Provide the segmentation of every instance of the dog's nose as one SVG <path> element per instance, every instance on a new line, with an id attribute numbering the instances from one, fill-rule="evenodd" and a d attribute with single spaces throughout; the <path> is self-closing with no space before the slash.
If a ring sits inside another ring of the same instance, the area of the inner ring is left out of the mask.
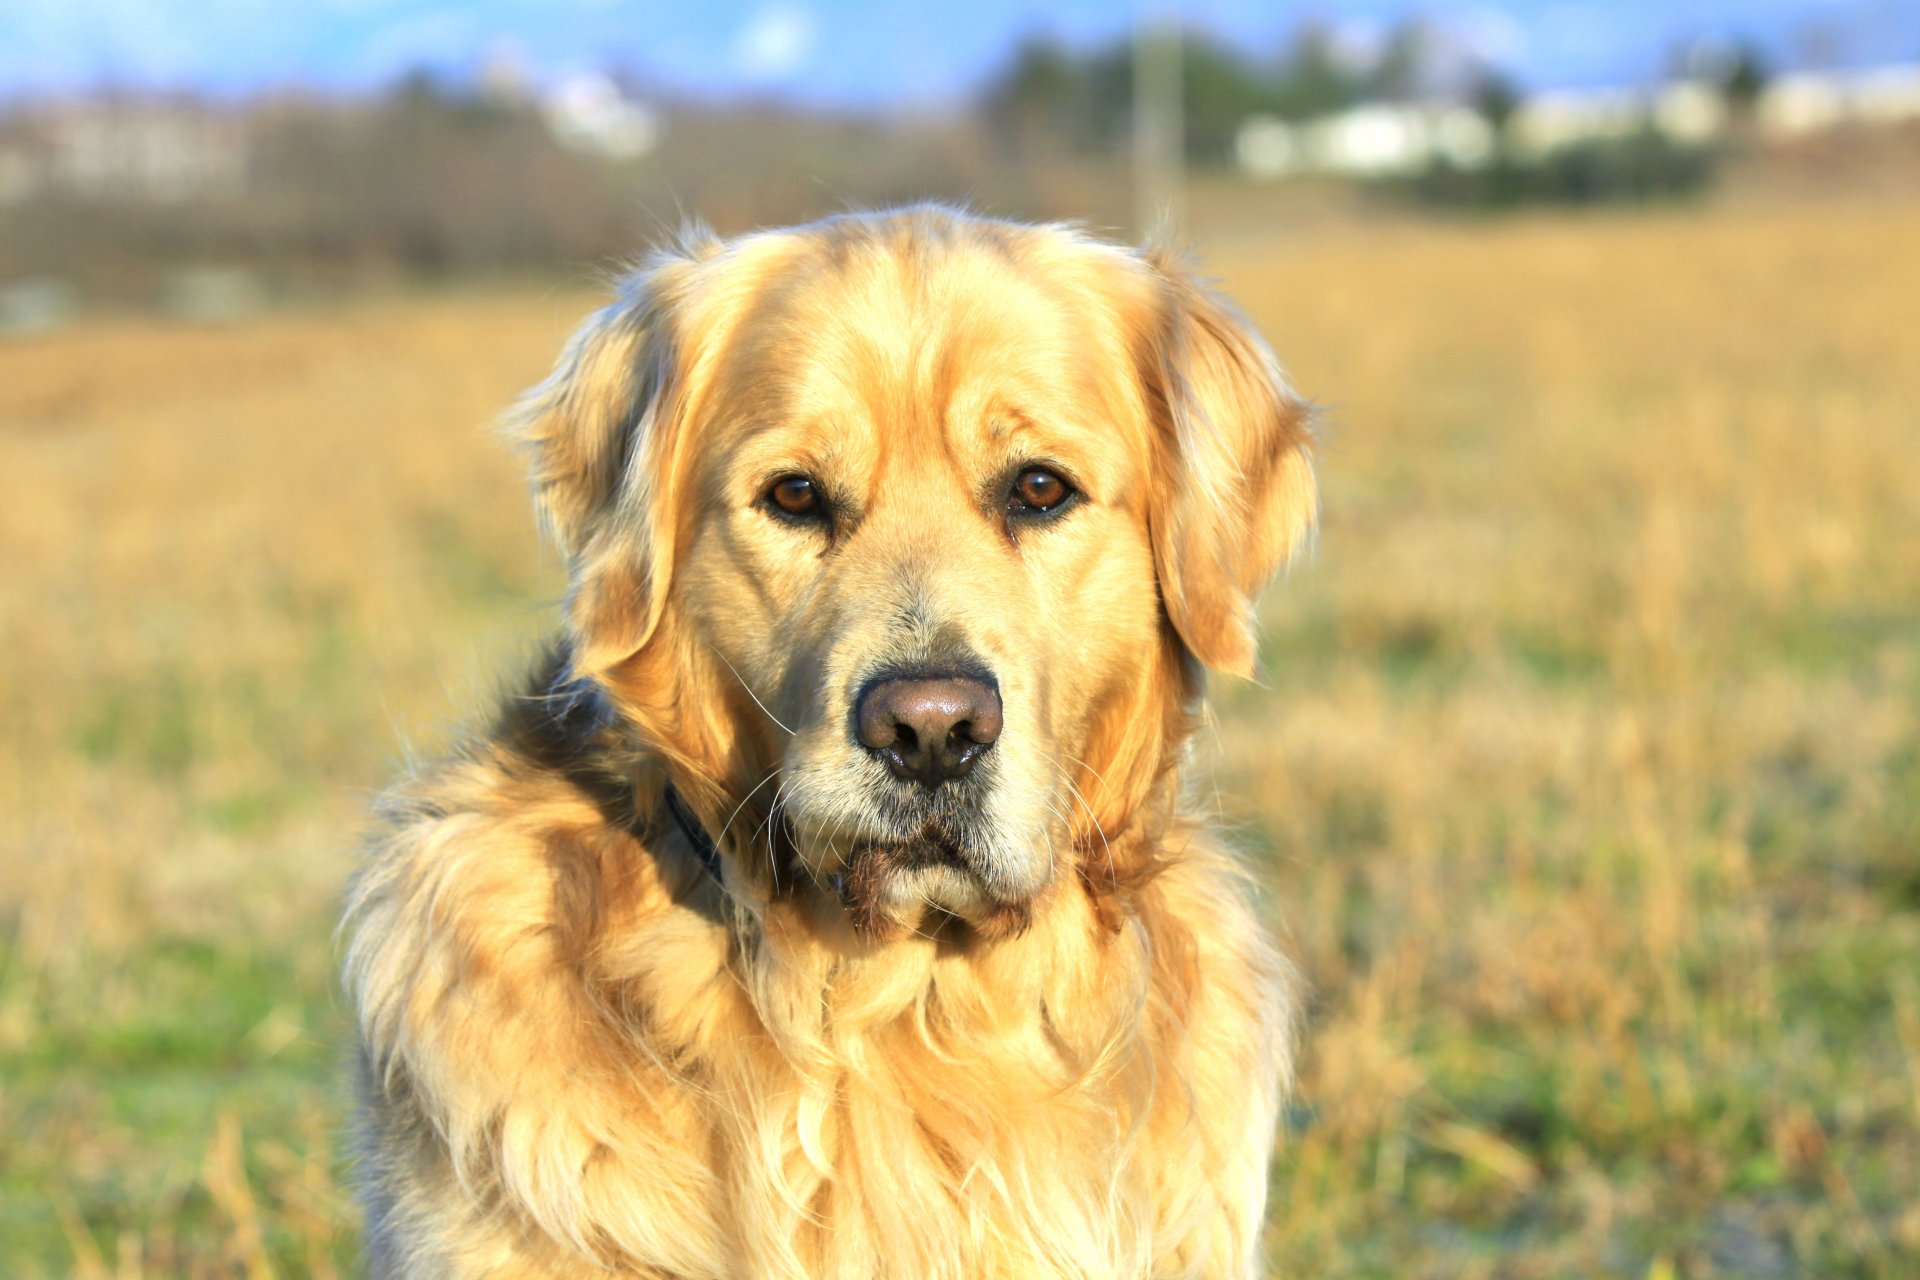
<path id="1" fill-rule="evenodd" d="M 880 757 L 897 777 L 931 788 L 967 775 L 999 736 L 1002 726 L 1002 705 L 996 689 L 984 681 L 963 677 L 925 678 L 909 676 L 872 683 L 862 692 L 856 707 L 857 736 L 861 744 Z"/>

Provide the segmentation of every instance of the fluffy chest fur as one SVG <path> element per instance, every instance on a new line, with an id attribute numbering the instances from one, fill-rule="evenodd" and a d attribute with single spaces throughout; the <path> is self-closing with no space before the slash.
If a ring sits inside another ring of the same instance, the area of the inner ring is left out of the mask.
<path id="1" fill-rule="evenodd" d="M 406 800 L 354 895 L 350 979 L 362 1020 L 374 1270 L 382 1275 L 562 1275 L 595 1266 L 642 1276 L 1224 1276 L 1250 1273 L 1264 1198 L 1266 1153 L 1287 1063 L 1284 977 L 1230 860 L 1196 829 L 1178 829 L 1183 855 L 1108 920 L 1070 879 L 1045 896 L 1028 931 L 980 948 L 933 936 L 869 945 L 802 903 L 715 882 L 668 826 L 653 841 L 614 824 L 578 785 L 495 750 L 423 781 Z"/>

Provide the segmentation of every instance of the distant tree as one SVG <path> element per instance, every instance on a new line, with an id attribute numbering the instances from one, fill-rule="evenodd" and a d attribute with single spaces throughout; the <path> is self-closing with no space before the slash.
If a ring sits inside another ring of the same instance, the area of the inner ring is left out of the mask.
<path id="1" fill-rule="evenodd" d="M 1387 101 L 1404 102 L 1419 98 L 1425 85 L 1433 48 L 1433 33 L 1426 21 L 1410 17 L 1397 24 L 1389 35 L 1377 61 L 1366 76 L 1365 92 L 1368 97 Z"/>
<path id="2" fill-rule="evenodd" d="M 1032 38 L 1020 44 L 1008 66 L 988 86 L 982 100 L 983 116 L 1002 147 L 1024 150 L 1036 140 L 1049 138 L 1085 145 L 1089 85 L 1086 71 L 1057 44 L 1046 38 Z"/>
<path id="3" fill-rule="evenodd" d="M 1089 57 L 1084 64 L 1084 91 L 1079 119 L 1080 136 L 1083 148 L 1091 150 L 1112 150 L 1122 145 L 1131 127 L 1133 108 L 1134 62 L 1131 44 L 1122 40 Z M 1191 92 L 1188 84 L 1182 92 Z"/>
<path id="4" fill-rule="evenodd" d="M 1037 40 L 1022 44 L 1005 70 L 990 82 L 981 100 L 982 114 L 1001 146 L 1018 152 L 1050 144 L 1082 152 L 1111 150 L 1121 145 L 1131 129 L 1133 110 L 1133 60 L 1131 46 L 1123 41 L 1077 59 L 1050 41 Z M 1226 159 L 1240 124 L 1252 113 L 1275 110 L 1282 100 L 1273 72 L 1251 63 L 1231 47 L 1201 34 L 1189 32 L 1180 36 L 1185 147 L 1192 158 L 1206 164 Z"/>
<path id="5" fill-rule="evenodd" d="M 1522 104 L 1522 96 L 1518 87 L 1508 76 L 1496 70 L 1486 70 L 1479 74 L 1471 90 L 1470 101 L 1473 108 L 1487 123 L 1498 138 L 1504 138 L 1510 122 Z"/>
<path id="6" fill-rule="evenodd" d="M 440 72 L 427 64 L 417 64 L 407 69 L 394 81 L 390 94 L 391 99 L 398 103 L 417 107 L 440 106 L 452 100 L 453 96 Z"/>
<path id="7" fill-rule="evenodd" d="M 1378 62 L 1362 70 L 1342 56 L 1330 28 L 1319 24 L 1303 24 L 1280 57 L 1257 61 L 1216 38 L 1189 30 L 1180 36 L 1185 145 L 1190 158 L 1201 163 L 1225 163 L 1241 125 L 1255 113 L 1302 119 L 1334 113 L 1368 98 L 1410 99 L 1418 95 L 1431 48 L 1431 31 L 1417 20 L 1397 27 Z M 1016 153 L 1051 146 L 1084 152 L 1112 151 L 1128 137 L 1133 113 L 1133 58 L 1130 44 L 1123 41 L 1086 55 L 1074 56 L 1049 39 L 1033 39 L 1020 45 L 1005 68 L 988 83 L 980 98 L 980 113 L 1000 146 Z"/>
<path id="8" fill-rule="evenodd" d="M 1205 163 L 1224 162 L 1231 150 L 1238 130 L 1248 116 L 1273 109 L 1275 98 L 1272 73 L 1263 73 L 1232 48 L 1204 36 L 1189 33 L 1183 44 L 1183 103 L 1185 111 L 1185 139 L 1190 157 Z"/>
<path id="9" fill-rule="evenodd" d="M 1752 42 L 1742 42 L 1733 51 L 1719 77 L 1720 88 L 1732 112 L 1739 117 L 1750 117 L 1756 109 L 1758 102 L 1771 78 L 1771 71 L 1761 51 Z"/>
<path id="10" fill-rule="evenodd" d="M 1283 65 L 1280 81 L 1276 88 L 1276 114 L 1298 118 L 1328 114 L 1345 108 L 1362 98 L 1363 86 L 1340 56 L 1332 31 L 1322 23 L 1306 23 L 1297 31 Z"/>
<path id="11" fill-rule="evenodd" d="M 429 118 L 456 122 L 466 126 L 497 126 L 522 113 L 514 104 L 488 97 L 477 83 L 453 78 L 428 65 L 420 64 L 405 71 L 393 84 L 387 95 L 387 108 L 402 119 L 419 120 Z"/>

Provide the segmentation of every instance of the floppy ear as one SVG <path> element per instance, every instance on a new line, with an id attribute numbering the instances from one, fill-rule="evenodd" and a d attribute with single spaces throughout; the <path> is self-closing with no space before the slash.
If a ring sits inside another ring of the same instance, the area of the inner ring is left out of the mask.
<path id="1" fill-rule="evenodd" d="M 1161 309 L 1146 369 L 1157 425 L 1157 457 L 1149 521 L 1160 591 L 1168 616 L 1189 651 L 1206 666 L 1244 676 L 1254 675 L 1257 650 L 1254 611 L 1256 594 L 1302 543 L 1315 519 L 1316 495 L 1309 459 L 1310 411 L 1287 384 L 1275 359 L 1242 316 L 1163 252 L 1146 254 L 1157 278 Z"/>
<path id="2" fill-rule="evenodd" d="M 509 419 L 509 429 L 529 456 L 536 509 L 566 560 L 570 579 L 568 617 L 575 673 L 591 677 L 645 646 L 658 623 L 672 567 L 674 534 L 668 453 L 681 398 L 676 372 L 671 304 L 675 286 L 690 263 L 680 256 L 662 255 L 624 283 L 618 300 L 594 315 L 573 336 L 548 379 L 528 393 Z"/>

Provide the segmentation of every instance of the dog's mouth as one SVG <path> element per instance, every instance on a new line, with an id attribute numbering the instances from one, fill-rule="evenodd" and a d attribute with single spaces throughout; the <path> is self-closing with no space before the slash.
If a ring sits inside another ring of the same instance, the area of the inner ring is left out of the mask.
<path id="1" fill-rule="evenodd" d="M 833 878 L 840 900 L 856 930 L 883 939 L 907 932 L 933 933 L 943 918 L 961 922 L 978 933 L 996 937 L 1026 928 L 1031 908 L 1025 899 L 1008 901 L 995 894 L 981 855 L 934 825 L 906 839 L 860 842 L 851 849 L 842 871 Z"/>
<path id="2" fill-rule="evenodd" d="M 931 818 L 916 829 L 889 837 L 856 839 L 847 849 L 838 869 L 828 881 L 856 931 L 883 940 L 911 932 L 933 933 L 946 918 L 961 923 L 978 933 L 996 937 L 1025 928 L 1031 914 L 1028 901 L 997 892 L 991 862 L 984 843 L 946 822 Z"/>
<path id="3" fill-rule="evenodd" d="M 959 928 L 978 935 L 999 935 L 1024 929 L 1040 886 L 1049 878 L 1009 834 L 1023 825 L 1007 812 L 992 758 L 967 777 L 929 788 L 869 772 L 855 780 L 836 770 L 802 771 L 800 784 L 783 789 L 783 822 L 792 835 L 792 850 L 801 878 L 836 902 L 857 932 L 882 941 L 912 933 L 937 933 Z"/>

